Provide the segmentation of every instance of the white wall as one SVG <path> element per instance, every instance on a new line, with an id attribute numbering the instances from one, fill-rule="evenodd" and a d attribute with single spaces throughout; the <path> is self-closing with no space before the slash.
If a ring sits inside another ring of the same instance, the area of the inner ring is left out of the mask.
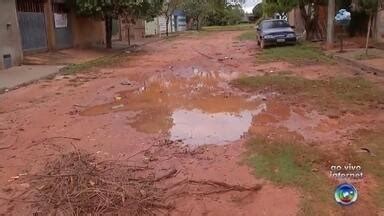
<path id="1" fill-rule="evenodd" d="M 158 21 L 156 17 L 153 21 L 147 22 L 146 20 L 145 25 L 145 36 L 152 36 L 158 34 Z"/>
<path id="2" fill-rule="evenodd" d="M 160 32 L 161 34 L 166 33 L 166 20 L 165 16 L 160 16 L 159 18 L 158 16 L 159 24 Z M 174 21 L 173 17 L 174 16 L 170 17 L 168 25 L 168 31 L 170 32 L 174 32 L 175 28 L 174 30 L 174 24 L 173 26 Z"/>
<path id="3" fill-rule="evenodd" d="M 145 35 L 147 36 L 151 36 L 161 34 L 165 34 L 166 32 L 166 20 L 165 16 L 159 16 L 161 17 L 156 17 L 153 21 L 147 22 L 145 22 Z M 177 29 L 177 31 L 185 31 L 187 30 L 186 17 L 184 16 L 178 16 L 177 19 L 178 19 L 177 24 L 178 24 Z M 170 29 L 168 29 L 170 33 L 176 31 L 175 26 L 175 18 L 176 17 L 172 16 L 169 21 L 168 28 Z"/>

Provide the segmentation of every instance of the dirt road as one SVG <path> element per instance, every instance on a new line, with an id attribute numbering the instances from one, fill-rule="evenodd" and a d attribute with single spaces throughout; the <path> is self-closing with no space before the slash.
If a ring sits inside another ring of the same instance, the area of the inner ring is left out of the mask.
<path id="1" fill-rule="evenodd" d="M 289 137 L 310 143 L 320 143 L 324 152 L 348 144 L 350 132 L 363 128 L 367 129 L 384 122 L 384 113 L 376 109 L 364 110 L 364 116 L 352 112 L 336 113 L 332 110 L 322 113 L 312 109 L 308 102 L 298 99 L 294 101 L 273 99 L 280 93 L 262 91 L 258 92 L 244 91 L 230 84 L 231 80 L 248 75 L 270 74 L 288 70 L 310 80 L 329 76 L 336 73 L 342 74 L 341 66 L 334 64 L 297 66 L 288 62 L 256 63 L 255 58 L 260 53 L 254 41 L 241 41 L 236 38 L 241 32 L 225 32 L 193 33 L 147 45 L 132 53 L 122 57 L 120 61 L 108 66 L 90 69 L 86 72 L 73 75 L 59 76 L 52 80 L 46 80 L 0 95 L 0 182 L 2 186 L 0 193 L 0 211 L 5 215 L 30 215 L 38 209 L 22 198 L 31 185 L 22 184 L 24 177 L 41 171 L 45 163 L 59 154 L 73 150 L 74 146 L 92 153 L 104 160 L 115 160 L 133 164 L 144 163 L 153 168 L 155 176 L 160 176 L 168 170 L 177 169 L 177 174 L 169 181 L 174 182 L 185 179 L 223 182 L 233 185 L 251 186 L 262 183 L 261 191 L 232 191 L 202 195 L 179 196 L 168 201 L 174 205 L 170 215 L 295 215 L 300 212 L 303 195 L 299 188 L 279 185 L 254 175 L 253 169 L 247 165 L 247 151 L 246 140 L 252 135 L 270 135 L 276 137 Z M 361 213 L 363 207 L 359 206 L 353 210 Z M 160 146 L 156 144 L 165 141 L 169 144 Z M 369 186 L 369 179 L 362 185 Z M 368 203 L 369 197 L 361 199 Z"/>

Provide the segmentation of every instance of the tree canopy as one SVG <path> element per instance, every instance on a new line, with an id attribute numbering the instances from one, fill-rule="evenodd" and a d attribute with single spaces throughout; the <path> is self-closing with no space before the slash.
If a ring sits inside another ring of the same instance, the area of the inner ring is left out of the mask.
<path id="1" fill-rule="evenodd" d="M 369 14 L 372 13 L 376 13 L 378 9 L 378 4 L 379 4 L 378 0 L 358 0 L 358 4 L 359 8 L 363 10 L 367 13 Z"/>
<path id="2" fill-rule="evenodd" d="M 277 13 L 282 16 L 284 16 L 291 10 L 299 4 L 298 0 L 265 0 L 263 4 L 262 3 L 263 11 L 267 16 L 272 16 L 276 14 Z"/>
<path id="3" fill-rule="evenodd" d="M 204 16 L 204 20 L 206 25 L 230 25 L 237 24 L 241 21 L 243 16 L 244 16 L 244 11 L 243 11 L 241 6 L 241 2 L 245 2 L 243 1 L 244 0 L 227 3 L 229 2 L 225 0 L 214 0 L 210 1 L 207 1 L 206 6 L 207 7 Z"/>
<path id="4" fill-rule="evenodd" d="M 206 14 L 208 10 L 208 4 L 207 0 L 184 0 L 182 6 L 183 9 L 187 16 L 187 17 L 192 18 L 195 24 L 197 30 L 198 28 L 199 30 L 200 23 Z"/>
<path id="5" fill-rule="evenodd" d="M 263 4 L 262 2 L 256 5 L 255 6 L 252 11 L 252 13 L 256 19 L 260 19 L 263 15 Z"/>

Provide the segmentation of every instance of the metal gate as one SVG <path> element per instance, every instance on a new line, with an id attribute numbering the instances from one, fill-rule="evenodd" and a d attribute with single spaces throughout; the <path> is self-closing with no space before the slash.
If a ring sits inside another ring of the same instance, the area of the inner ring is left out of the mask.
<path id="1" fill-rule="evenodd" d="M 19 0 L 17 2 L 17 13 L 22 42 L 22 49 L 25 51 L 32 51 L 47 50 L 47 39 L 45 19 L 44 10 L 44 2 L 40 0 L 25 1 Z"/>
<path id="2" fill-rule="evenodd" d="M 67 48 L 71 48 L 73 46 L 72 39 L 72 34 L 70 18 L 69 14 L 69 10 L 64 3 L 53 3 L 53 7 L 55 26 L 55 34 L 56 48 L 61 49 Z"/>

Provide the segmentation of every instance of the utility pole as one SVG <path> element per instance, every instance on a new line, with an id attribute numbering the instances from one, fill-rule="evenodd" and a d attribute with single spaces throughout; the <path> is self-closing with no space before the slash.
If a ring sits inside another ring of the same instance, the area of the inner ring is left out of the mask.
<path id="1" fill-rule="evenodd" d="M 330 47 L 332 47 L 334 39 L 334 26 L 335 8 L 335 0 L 328 0 L 328 10 L 327 27 L 327 45 Z"/>

